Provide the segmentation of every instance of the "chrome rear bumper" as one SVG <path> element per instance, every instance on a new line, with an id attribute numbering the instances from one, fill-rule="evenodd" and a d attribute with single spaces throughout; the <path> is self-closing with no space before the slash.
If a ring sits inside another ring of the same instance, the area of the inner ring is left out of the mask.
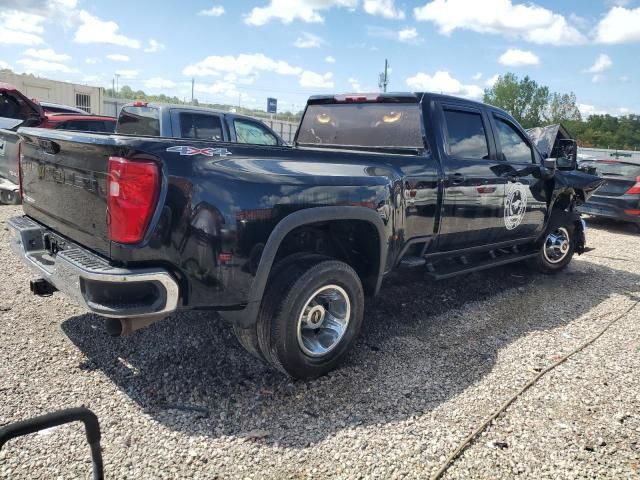
<path id="1" fill-rule="evenodd" d="M 11 248 L 31 269 L 58 289 L 92 312 L 103 316 L 115 318 L 130 318 L 167 315 L 176 310 L 179 297 L 179 286 L 167 270 L 157 268 L 129 269 L 114 267 L 101 257 L 58 235 L 26 216 L 12 217 L 7 223 L 12 235 Z M 45 245 L 47 238 L 53 238 L 62 245 L 62 249 L 51 255 Z"/>

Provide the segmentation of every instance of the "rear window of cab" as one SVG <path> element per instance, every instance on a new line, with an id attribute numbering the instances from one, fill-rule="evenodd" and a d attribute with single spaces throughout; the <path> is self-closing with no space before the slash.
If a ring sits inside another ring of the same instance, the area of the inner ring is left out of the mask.
<path id="1" fill-rule="evenodd" d="M 160 130 L 159 111 L 156 107 L 138 106 L 125 106 L 122 109 L 117 122 L 116 132 L 120 134 L 129 135 L 152 136 L 156 137 L 160 136 Z"/>

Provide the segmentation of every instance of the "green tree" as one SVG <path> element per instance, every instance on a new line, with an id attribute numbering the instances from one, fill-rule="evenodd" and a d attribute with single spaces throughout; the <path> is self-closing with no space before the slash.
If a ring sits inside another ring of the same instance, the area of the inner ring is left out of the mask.
<path id="1" fill-rule="evenodd" d="M 483 98 L 484 102 L 501 108 L 509 112 L 524 128 L 528 128 L 541 125 L 544 121 L 545 117 L 545 112 L 550 100 L 550 93 L 548 87 L 539 85 L 526 75 L 521 81 L 514 73 L 508 73 L 499 78 L 495 84 L 490 88 L 486 89 Z"/>
<path id="2" fill-rule="evenodd" d="M 581 115 L 576 102 L 576 97 L 574 93 L 562 94 L 554 92 L 550 94 L 547 105 L 543 114 L 545 123 L 550 124 L 565 123 L 569 121 L 581 121 Z"/>

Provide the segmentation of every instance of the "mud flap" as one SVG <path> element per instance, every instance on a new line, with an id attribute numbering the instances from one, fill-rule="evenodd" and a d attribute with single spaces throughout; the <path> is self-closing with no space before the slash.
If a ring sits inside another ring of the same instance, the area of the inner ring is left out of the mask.
<path id="1" fill-rule="evenodd" d="M 573 222 L 575 225 L 576 243 L 575 248 L 575 252 L 579 255 L 583 254 L 587 250 L 586 235 L 586 229 L 587 231 L 586 223 L 581 217 L 579 213 L 575 212 L 570 212 L 573 218 Z"/>

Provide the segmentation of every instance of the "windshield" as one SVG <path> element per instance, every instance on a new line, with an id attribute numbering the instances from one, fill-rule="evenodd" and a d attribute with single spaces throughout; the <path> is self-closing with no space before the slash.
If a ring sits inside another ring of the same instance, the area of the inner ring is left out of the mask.
<path id="1" fill-rule="evenodd" d="M 387 148 L 424 148 L 422 134 L 419 104 L 377 103 L 364 103 L 360 104 L 344 104 L 310 105 L 307 110 L 301 123 L 297 142 L 302 145 L 349 146 Z"/>
<path id="2" fill-rule="evenodd" d="M 604 160 L 600 161 L 582 161 L 580 164 L 581 168 L 583 166 L 594 168 L 596 169 L 595 175 L 603 176 L 618 176 L 630 178 L 635 178 L 640 176 L 640 164 L 635 164 L 615 161 Z"/>

